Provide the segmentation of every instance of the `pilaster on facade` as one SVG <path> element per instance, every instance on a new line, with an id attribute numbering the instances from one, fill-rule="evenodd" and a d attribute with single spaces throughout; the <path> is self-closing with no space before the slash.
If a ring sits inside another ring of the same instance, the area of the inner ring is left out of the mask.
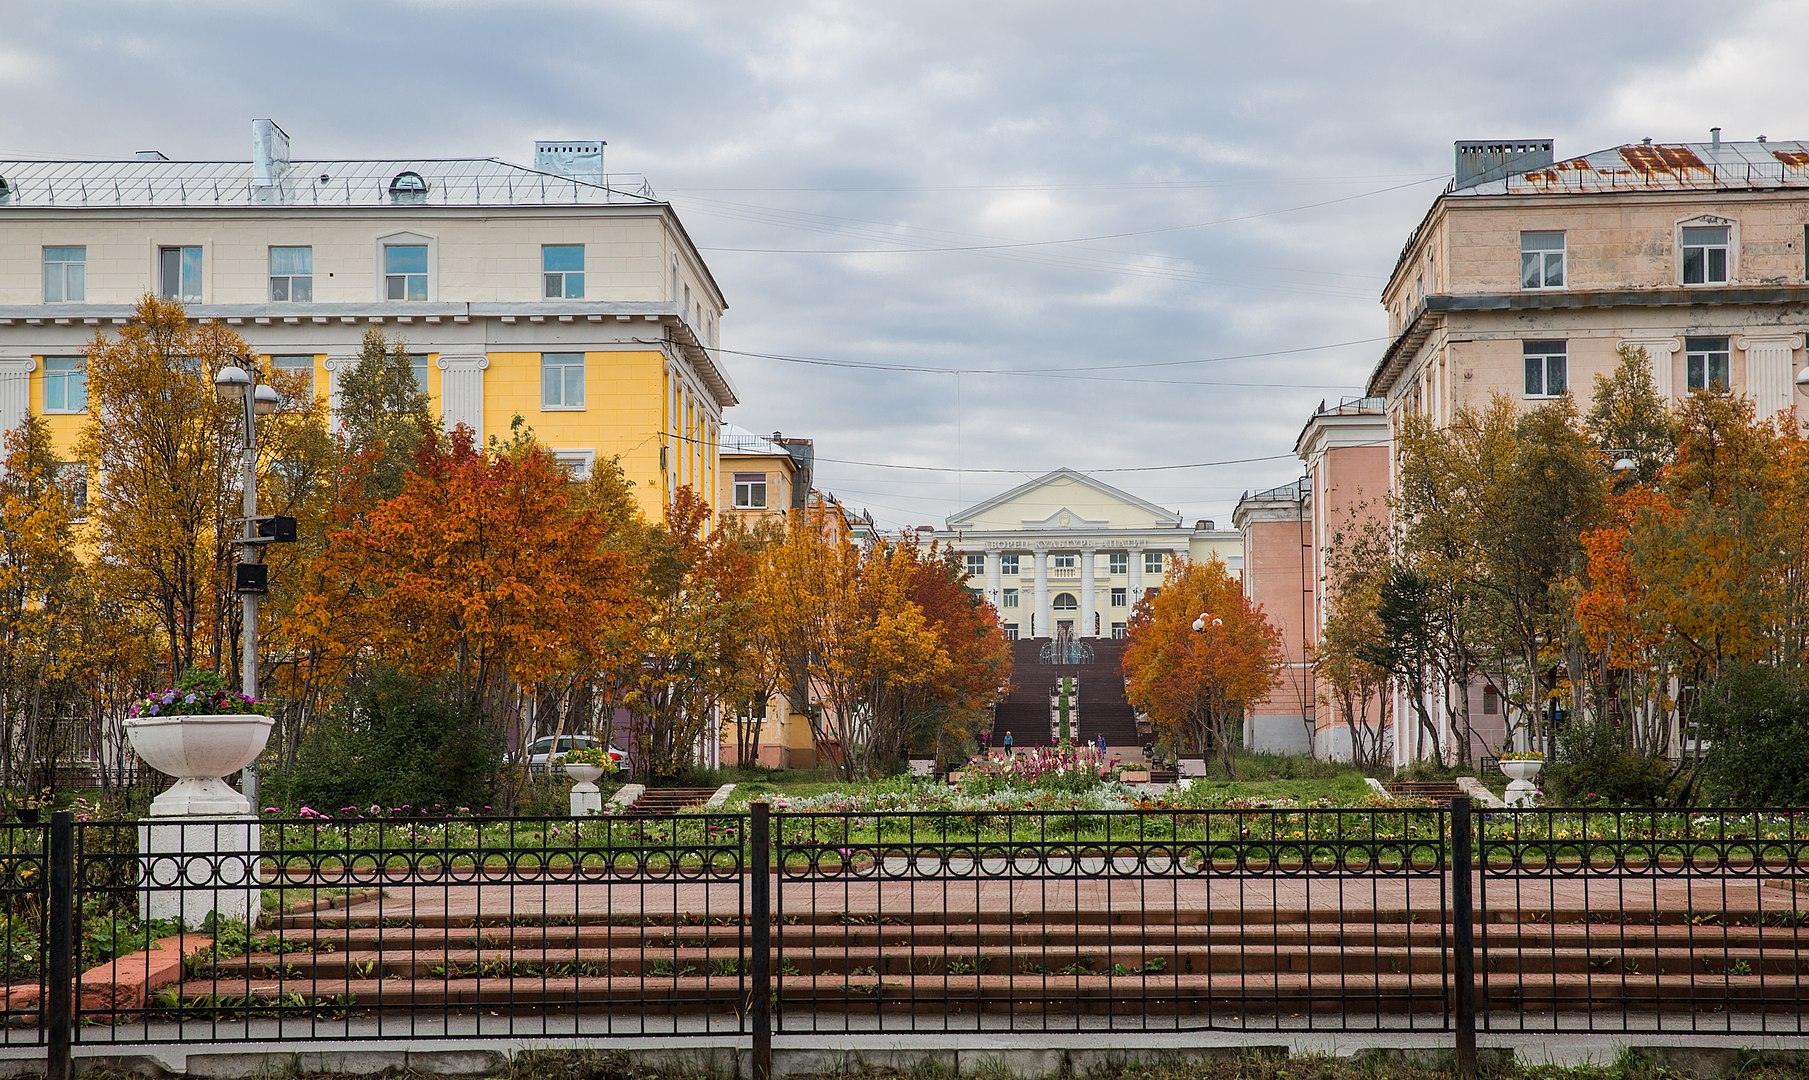
<path id="1" fill-rule="evenodd" d="M 0 351 L 0 424 L 3 430 L 11 431 L 22 423 L 30 408 L 30 376 L 37 368 L 37 361 L 32 355 L 13 350 Z"/>
<path id="2" fill-rule="evenodd" d="M 484 408 L 484 373 L 491 365 L 487 355 L 443 355 L 435 362 L 441 373 L 441 408 L 444 426 L 448 431 L 462 423 L 474 431 L 478 445 L 482 445 L 485 437 L 483 416 Z"/>
<path id="3" fill-rule="evenodd" d="M 1682 342 L 1677 337 L 1660 337 L 1656 338 L 1623 338 L 1618 341 L 1618 346 L 1643 349 L 1650 361 L 1655 393 L 1662 399 L 1669 400 L 1674 396 L 1674 355 L 1682 348 Z"/>
<path id="4" fill-rule="evenodd" d="M 1745 352 L 1747 392 L 1754 402 L 1759 416 L 1766 417 L 1791 408 L 1794 402 L 1795 386 L 1794 354 L 1804 346 L 1804 334 L 1750 334 L 1736 339 L 1735 346 Z"/>

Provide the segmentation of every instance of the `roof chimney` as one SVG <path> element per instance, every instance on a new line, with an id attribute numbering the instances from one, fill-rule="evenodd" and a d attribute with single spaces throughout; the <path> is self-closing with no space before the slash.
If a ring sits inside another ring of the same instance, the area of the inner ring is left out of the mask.
<path id="1" fill-rule="evenodd" d="M 1462 189 L 1501 179 L 1513 174 L 1549 167 L 1554 161 L 1554 142 L 1548 139 L 1506 140 L 1460 141 L 1455 143 L 1454 189 Z"/>
<path id="2" fill-rule="evenodd" d="M 1717 149 L 1721 146 L 1721 127 L 1717 126 L 1710 129 L 1711 139 L 1711 147 Z"/>
<path id="3" fill-rule="evenodd" d="M 272 119 L 255 119 L 253 123 L 252 186 L 254 190 L 269 191 L 279 186 L 290 165 L 290 152 L 288 136 Z"/>
<path id="4" fill-rule="evenodd" d="M 600 186 L 605 185 L 604 150 L 607 144 L 601 140 L 579 141 L 566 140 L 562 141 L 536 141 L 535 147 L 534 169 Z"/>

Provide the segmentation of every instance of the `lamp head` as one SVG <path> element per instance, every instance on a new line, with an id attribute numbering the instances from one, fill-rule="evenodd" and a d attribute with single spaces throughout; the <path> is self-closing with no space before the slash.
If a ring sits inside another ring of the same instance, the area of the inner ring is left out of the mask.
<path id="1" fill-rule="evenodd" d="M 222 400 L 233 401 L 241 401 L 252 385 L 251 377 L 244 368 L 230 364 L 221 368 L 215 378 L 216 393 Z"/>
<path id="2" fill-rule="evenodd" d="M 1612 467 L 1614 472 L 1620 475 L 1624 475 L 1632 473 L 1637 470 L 1637 463 L 1630 457 L 1626 456 L 1622 456 L 1615 461 Z"/>
<path id="3" fill-rule="evenodd" d="M 278 411 L 280 407 L 280 397 L 276 390 L 267 384 L 260 384 L 255 387 L 254 393 L 254 408 L 256 415 L 269 415 Z"/>
<path id="4" fill-rule="evenodd" d="M 1809 364 L 1806 364 L 1804 368 L 1798 371 L 1794 380 L 1797 386 L 1805 389 L 1809 389 Z"/>

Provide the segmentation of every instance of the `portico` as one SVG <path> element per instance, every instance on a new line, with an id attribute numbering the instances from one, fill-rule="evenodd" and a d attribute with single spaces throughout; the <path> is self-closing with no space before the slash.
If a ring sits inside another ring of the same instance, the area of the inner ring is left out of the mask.
<path id="1" fill-rule="evenodd" d="M 1185 528 L 1180 515 L 1071 469 L 1060 469 L 951 516 L 935 538 L 964 557 L 970 586 L 996 607 L 1009 638 L 1049 637 L 1066 623 L 1078 637 L 1120 637 L 1125 633 L 1132 610 L 1147 588 L 1156 587 L 1175 560 L 1221 555 L 1234 570 L 1241 567 L 1241 545 L 1235 530 L 1217 530 L 1209 520 Z"/>

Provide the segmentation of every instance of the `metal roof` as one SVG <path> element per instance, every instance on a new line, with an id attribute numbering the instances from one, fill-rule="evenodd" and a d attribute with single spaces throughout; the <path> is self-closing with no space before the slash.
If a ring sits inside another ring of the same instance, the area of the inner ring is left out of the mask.
<path id="1" fill-rule="evenodd" d="M 759 435 L 735 425 L 724 423 L 718 445 L 720 454 L 729 455 L 774 456 L 789 456 L 785 448 L 766 436 Z"/>
<path id="2" fill-rule="evenodd" d="M 436 206 L 527 206 L 652 204 L 660 202 L 641 174 L 610 174 L 599 184 L 524 167 L 493 158 L 452 159 L 324 160 L 291 162 L 271 187 L 254 186 L 252 162 L 230 161 L 92 160 L 68 161 L 0 160 L 0 179 L 6 183 L 0 207 L 126 207 L 143 208 L 305 206 L 341 207 Z M 409 172 L 426 182 L 426 192 L 391 191 L 392 182 Z"/>
<path id="3" fill-rule="evenodd" d="M 1461 188 L 1453 186 L 1445 194 L 1458 197 L 1526 194 L 1809 187 L 1809 142 L 1721 142 L 1697 143 L 1627 144 Z"/>

